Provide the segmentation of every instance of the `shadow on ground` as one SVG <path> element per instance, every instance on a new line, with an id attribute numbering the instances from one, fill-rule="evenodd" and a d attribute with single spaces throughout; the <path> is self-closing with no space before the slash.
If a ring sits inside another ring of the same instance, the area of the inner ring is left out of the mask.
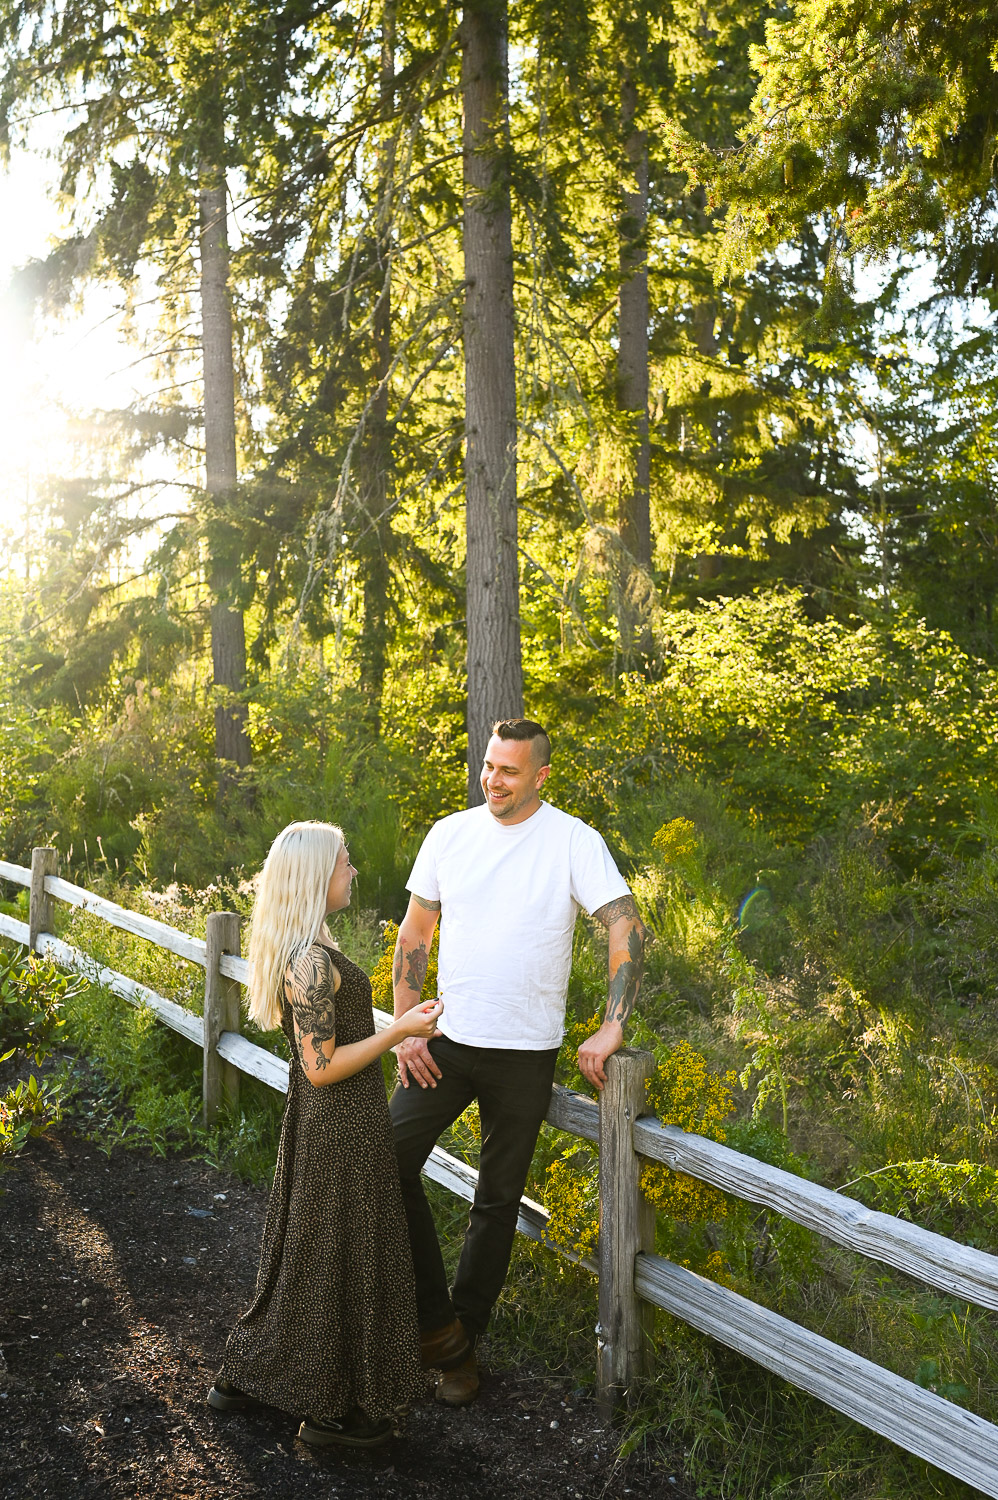
<path id="1" fill-rule="evenodd" d="M 266 1195 L 195 1161 L 115 1149 L 108 1158 L 91 1142 L 66 1132 L 56 1139 L 32 1140 L 0 1184 L 0 1500 L 49 1496 L 56 1500 L 212 1500 L 216 1497 L 267 1496 L 269 1500 L 380 1496 L 488 1500 L 536 1494 L 547 1500 L 648 1500 L 689 1494 L 678 1473 L 651 1467 L 637 1456 L 622 1465 L 591 1401 L 558 1379 L 527 1371 L 489 1369 L 487 1345 L 482 1398 L 468 1411 L 449 1411 L 427 1402 L 412 1409 L 401 1436 L 375 1454 L 316 1454 L 296 1441 L 298 1419 L 277 1411 L 225 1418 L 210 1413 L 203 1400 L 232 1323 L 252 1292 Z"/>

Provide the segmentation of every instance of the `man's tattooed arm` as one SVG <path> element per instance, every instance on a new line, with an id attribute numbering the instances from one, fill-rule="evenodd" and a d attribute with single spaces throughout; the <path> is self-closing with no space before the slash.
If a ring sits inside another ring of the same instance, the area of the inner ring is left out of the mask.
<path id="1" fill-rule="evenodd" d="M 400 1014 L 419 1001 L 429 965 L 429 952 L 438 914 L 441 908 L 440 902 L 411 893 L 409 908 L 398 932 L 393 959 L 393 982 L 396 1015 Z"/>
<path id="2" fill-rule="evenodd" d="M 641 931 L 642 941 L 647 933 L 642 922 L 632 895 L 628 894 L 610 901 L 599 908 L 592 913 L 593 918 L 604 926 L 608 931 L 619 918 L 626 917 Z"/>
<path id="3" fill-rule="evenodd" d="M 429 912 L 439 912 L 442 904 L 438 901 L 433 901 L 425 899 L 413 893 L 411 899 L 421 908 Z"/>
<path id="4" fill-rule="evenodd" d="M 421 994 L 428 966 L 428 956 L 426 945 L 420 941 L 418 946 L 408 951 L 407 955 L 408 961 L 406 973 L 406 983 L 417 997 Z"/>
<path id="5" fill-rule="evenodd" d="M 609 994 L 606 1015 L 607 1021 L 618 1021 L 623 1028 L 634 1007 L 640 988 L 643 972 L 643 946 L 642 929 L 632 925 L 627 932 L 626 958 L 618 952 L 611 952 L 610 959 Z"/>
<path id="6" fill-rule="evenodd" d="M 429 958 L 426 942 L 407 939 L 404 930 L 400 930 L 396 942 L 393 961 L 393 982 L 396 993 L 396 1001 L 400 998 L 398 994 L 399 987 L 403 984 L 403 973 L 405 987 L 417 1000 L 421 994 L 427 971 Z M 414 1001 L 409 995 L 403 995 L 411 1005 Z"/>
<path id="7" fill-rule="evenodd" d="M 609 937 L 609 992 L 605 1021 L 616 1021 L 623 1027 L 632 1013 L 640 988 L 643 972 L 643 953 L 646 931 L 632 896 L 625 895 L 605 904 L 593 913 L 594 918 L 607 928 Z"/>
<path id="8" fill-rule="evenodd" d="M 305 953 L 301 954 L 289 968 L 285 983 L 285 993 L 293 1011 L 295 1036 L 299 1059 L 304 1072 L 321 1073 L 331 1063 L 331 1054 L 325 1050 L 324 1045 L 335 1041 L 335 968 L 329 950 L 314 943 Z"/>
<path id="9" fill-rule="evenodd" d="M 412 894 L 397 936 L 393 967 L 394 989 L 394 1014 L 397 1019 L 419 1004 L 428 969 L 430 951 L 441 906 L 440 902 Z M 435 1087 L 440 1070 L 428 1049 L 429 1038 L 408 1036 L 395 1047 L 400 1081 L 405 1088 L 414 1082 L 421 1087 Z"/>

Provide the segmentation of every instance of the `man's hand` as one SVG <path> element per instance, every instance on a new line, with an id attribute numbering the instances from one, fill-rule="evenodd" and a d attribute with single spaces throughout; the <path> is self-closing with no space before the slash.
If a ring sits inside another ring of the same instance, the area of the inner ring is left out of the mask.
<path id="1" fill-rule="evenodd" d="M 619 1022 L 614 1020 L 605 1020 L 598 1031 L 581 1045 L 578 1050 L 578 1063 L 580 1071 L 590 1084 L 601 1091 L 606 1081 L 605 1066 L 607 1058 L 622 1047 L 624 1040 L 623 1029 Z"/>
<path id="2" fill-rule="evenodd" d="M 409 1037 L 399 1044 L 394 1050 L 397 1059 L 399 1080 L 403 1087 L 407 1088 L 411 1080 L 423 1088 L 435 1088 L 437 1079 L 441 1077 L 441 1071 L 430 1053 L 427 1041 L 421 1038 Z"/>

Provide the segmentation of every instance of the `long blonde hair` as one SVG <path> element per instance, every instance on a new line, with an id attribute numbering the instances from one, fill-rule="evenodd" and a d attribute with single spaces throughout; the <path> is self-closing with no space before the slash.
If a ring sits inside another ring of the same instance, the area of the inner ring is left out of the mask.
<path id="1" fill-rule="evenodd" d="M 250 978 L 248 988 L 250 1019 L 266 1031 L 281 1024 L 284 974 L 289 962 L 320 935 L 325 918 L 327 889 L 345 840 L 341 829 L 328 823 L 310 821 L 291 823 L 274 839 L 262 871 L 252 918 L 249 946 Z"/>

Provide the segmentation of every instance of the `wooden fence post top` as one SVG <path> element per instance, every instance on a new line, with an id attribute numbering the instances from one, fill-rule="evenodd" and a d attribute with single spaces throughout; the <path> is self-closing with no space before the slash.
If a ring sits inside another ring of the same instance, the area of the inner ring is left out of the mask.
<path id="1" fill-rule="evenodd" d="M 606 1061 L 605 1068 L 607 1079 L 607 1086 L 613 1086 L 616 1092 L 623 1086 L 635 1086 L 639 1083 L 643 1085 L 644 1081 L 655 1072 L 655 1060 L 653 1054 L 647 1050 L 624 1047 L 612 1054 Z M 601 1103 L 605 1094 L 604 1088 Z"/>
<path id="2" fill-rule="evenodd" d="M 207 914 L 206 922 L 206 930 L 210 928 L 214 931 L 221 931 L 227 933 L 232 930 L 238 933 L 242 919 L 238 913 L 227 911 L 218 911 Z"/>

